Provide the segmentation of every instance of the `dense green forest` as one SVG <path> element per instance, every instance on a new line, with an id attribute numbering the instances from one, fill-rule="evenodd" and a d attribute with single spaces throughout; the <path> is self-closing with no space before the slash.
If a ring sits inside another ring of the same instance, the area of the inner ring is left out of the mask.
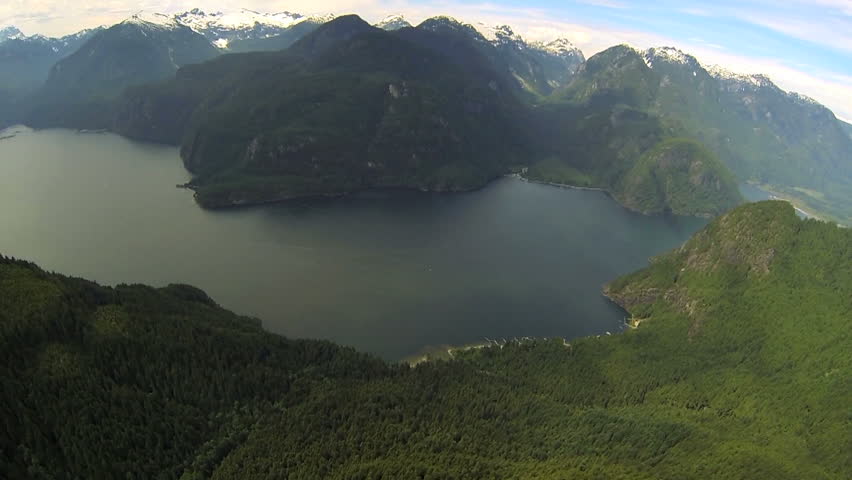
<path id="1" fill-rule="evenodd" d="M 742 201 L 735 178 L 706 147 L 696 141 L 687 139 L 668 139 L 644 154 L 613 190 L 614 197 L 625 206 L 644 213 L 654 213 L 669 212 L 680 215 L 698 215 L 715 216 L 728 210 Z"/>
<path id="2" fill-rule="evenodd" d="M 0 258 L 0 389 L 0 478 L 216 478 L 461 479 L 465 478 L 784 479 L 846 479 L 851 468 L 852 347 L 847 323 L 852 314 L 852 232 L 830 224 L 798 218 L 785 202 L 765 202 L 739 207 L 715 220 L 682 247 L 652 260 L 650 267 L 612 282 L 605 293 L 629 310 L 634 327 L 620 334 L 565 341 L 561 339 L 512 341 L 499 346 L 455 352 L 454 359 L 395 366 L 325 342 L 289 340 L 264 332 L 257 321 L 224 311 L 199 290 L 181 284 L 158 289 L 138 285 L 109 288 L 43 271 L 30 263 Z"/>
<path id="3" fill-rule="evenodd" d="M 118 112 L 116 130 L 136 138 L 181 143 L 185 166 L 197 175 L 192 184 L 202 205 L 215 207 L 316 195 L 341 194 L 372 187 L 406 187 L 438 191 L 478 188 L 507 170 L 509 162 L 523 155 L 522 145 L 512 130 L 510 117 L 520 104 L 503 83 L 467 71 L 435 52 L 372 27 L 353 15 L 325 24 L 283 52 L 231 55 L 184 70 L 171 82 L 131 91 Z M 423 30 L 421 34 L 433 40 L 438 34 Z"/>

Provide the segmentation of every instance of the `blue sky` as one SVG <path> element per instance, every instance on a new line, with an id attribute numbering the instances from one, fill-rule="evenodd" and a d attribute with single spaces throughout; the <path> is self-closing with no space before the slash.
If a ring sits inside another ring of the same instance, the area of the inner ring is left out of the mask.
<path id="1" fill-rule="evenodd" d="M 545 0 L 292 0 L 5 0 L 0 6 L 0 25 L 15 24 L 27 33 L 64 34 L 86 27 L 115 23 L 139 10 L 169 13 L 199 7 L 209 10 L 225 10 L 243 7 L 266 12 L 286 10 L 304 13 L 356 13 L 373 22 L 390 13 L 403 13 L 413 24 L 436 14 L 450 15 L 471 23 L 508 24 L 527 38 L 545 40 L 560 36 L 568 38 L 589 56 L 614 44 L 628 43 L 640 48 L 664 45 L 674 46 L 694 55 L 705 65 L 718 64 L 739 73 L 766 73 L 783 88 L 811 96 L 833 109 L 839 117 L 852 121 L 852 0 L 789 0 L 781 2 L 766 0 L 717 1 Z"/>

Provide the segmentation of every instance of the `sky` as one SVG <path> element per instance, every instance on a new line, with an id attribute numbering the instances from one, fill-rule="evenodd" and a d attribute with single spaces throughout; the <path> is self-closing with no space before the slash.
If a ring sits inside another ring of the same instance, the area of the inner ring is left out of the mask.
<path id="1" fill-rule="evenodd" d="M 627 43 L 639 48 L 655 46 L 674 46 L 697 57 L 706 66 L 718 64 L 737 73 L 766 73 L 782 88 L 810 96 L 832 109 L 839 118 L 852 122 L 852 0 L 659 0 L 653 1 L 601 0 L 231 0 L 4 0 L 0 5 L 0 26 L 15 25 L 27 34 L 64 35 L 85 28 L 116 23 L 139 11 L 174 13 L 197 7 L 207 11 L 247 8 L 263 12 L 288 11 L 302 13 L 356 13 L 369 21 L 376 21 L 390 14 L 403 14 L 413 24 L 435 15 L 449 15 L 469 23 L 506 24 L 529 40 L 548 40 L 558 37 L 569 38 L 588 57 L 612 45 Z"/>

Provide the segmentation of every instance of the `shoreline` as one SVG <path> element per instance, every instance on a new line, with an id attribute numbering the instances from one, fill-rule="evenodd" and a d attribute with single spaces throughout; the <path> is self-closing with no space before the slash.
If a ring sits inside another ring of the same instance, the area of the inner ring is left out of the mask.
<path id="1" fill-rule="evenodd" d="M 203 186 L 194 184 L 194 179 L 175 187 L 193 191 L 193 199 L 198 206 L 207 210 L 222 210 L 243 208 L 276 204 L 285 204 L 299 201 L 322 200 L 341 198 L 364 192 L 393 190 L 428 193 L 466 193 L 478 191 L 487 187 L 500 178 L 513 178 L 524 182 L 573 190 L 602 192 L 617 204 L 626 210 L 646 216 L 666 215 L 666 212 L 647 212 L 635 209 L 621 202 L 607 188 L 582 186 L 556 182 L 551 182 L 532 179 L 526 177 L 522 173 L 513 173 L 495 174 L 479 185 L 449 189 L 431 189 L 416 185 L 378 186 L 359 188 L 349 191 L 325 192 L 300 194 L 260 196 L 253 198 L 229 199 L 211 199 L 202 193 Z M 109 133 L 136 142 L 179 147 L 171 144 L 163 144 L 153 141 L 141 139 L 119 133 L 109 129 L 75 129 L 63 128 L 74 131 L 78 134 L 96 134 Z M 677 216 L 711 218 L 716 215 L 703 213 L 685 214 L 673 214 Z M 17 127 L 28 129 L 35 131 L 42 130 L 18 124 L 10 126 L 0 132 Z M 229 192 L 228 196 L 236 192 Z"/>
<path id="2" fill-rule="evenodd" d="M 745 182 L 763 191 L 768 194 L 771 200 L 784 201 L 792 205 L 795 210 L 803 215 L 807 218 L 827 222 L 831 221 L 811 212 L 807 211 L 800 206 L 802 201 L 796 197 L 780 193 L 771 189 L 769 186 L 759 183 Z"/>
<path id="3" fill-rule="evenodd" d="M 546 181 L 531 179 L 522 175 L 517 173 L 503 175 L 506 177 L 516 178 L 524 182 L 570 189 L 603 192 L 610 196 L 611 196 L 610 192 L 604 188 L 598 187 L 589 187 Z"/>
<path id="4" fill-rule="evenodd" d="M 508 339 L 504 338 L 500 339 L 491 339 L 484 337 L 485 341 L 457 346 L 450 345 L 426 346 L 418 353 L 403 358 L 397 362 L 411 367 L 415 367 L 420 364 L 438 361 L 450 361 L 455 359 L 455 352 L 464 352 L 486 348 L 496 348 L 501 349 L 506 345 L 514 343 L 520 345 L 531 343 L 561 340 L 564 347 L 569 349 L 573 348 L 568 340 L 563 337 L 533 337 L 525 336 Z M 613 335 L 608 330 L 602 334 L 598 335 L 593 335 L 577 338 L 589 338 Z"/>

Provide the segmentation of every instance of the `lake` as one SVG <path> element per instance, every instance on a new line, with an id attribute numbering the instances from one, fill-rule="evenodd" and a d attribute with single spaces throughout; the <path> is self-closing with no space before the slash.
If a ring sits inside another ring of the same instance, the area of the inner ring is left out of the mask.
<path id="1" fill-rule="evenodd" d="M 627 211 L 601 192 L 566 189 L 503 178 L 476 192 L 460 194 L 430 194 L 415 192 L 371 192 L 343 198 L 215 211 L 202 210 L 194 203 L 191 191 L 174 187 L 189 180 L 175 148 L 134 142 L 108 133 L 79 133 L 67 130 L 33 131 L 17 126 L 0 134 L 0 153 L 0 253 L 33 261 L 48 270 L 91 279 L 104 284 L 143 283 L 159 286 L 182 282 L 200 287 L 226 308 L 262 319 L 266 329 L 292 337 L 329 339 L 394 361 L 435 345 L 457 345 L 497 338 L 557 336 L 568 338 L 621 331 L 624 313 L 600 294 L 602 284 L 646 265 L 649 257 L 680 245 L 707 220 L 679 217 L 647 217 Z"/>

